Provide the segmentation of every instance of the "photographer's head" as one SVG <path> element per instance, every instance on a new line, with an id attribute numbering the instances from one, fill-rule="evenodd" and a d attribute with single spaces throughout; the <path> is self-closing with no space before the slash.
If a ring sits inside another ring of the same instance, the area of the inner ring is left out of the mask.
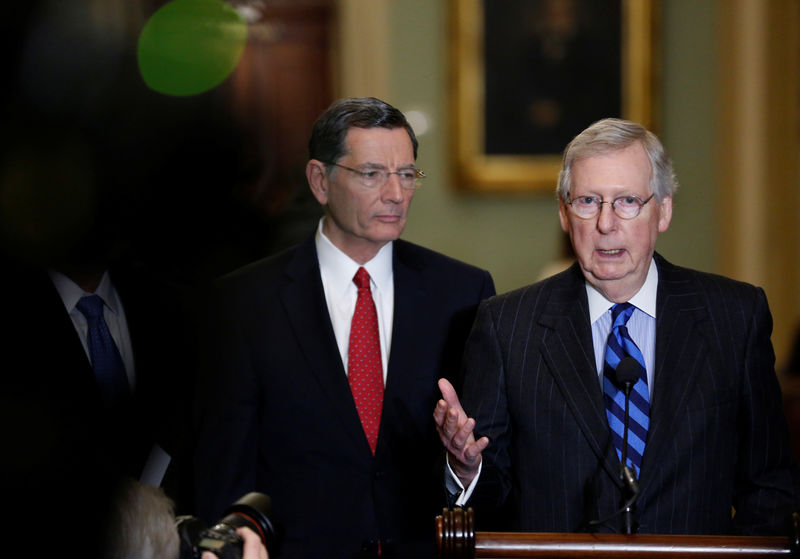
<path id="1" fill-rule="evenodd" d="M 175 525 L 174 504 L 160 488 L 149 486 L 128 478 L 121 481 L 115 494 L 109 517 L 107 552 L 105 556 L 111 559 L 179 559 L 179 538 Z"/>

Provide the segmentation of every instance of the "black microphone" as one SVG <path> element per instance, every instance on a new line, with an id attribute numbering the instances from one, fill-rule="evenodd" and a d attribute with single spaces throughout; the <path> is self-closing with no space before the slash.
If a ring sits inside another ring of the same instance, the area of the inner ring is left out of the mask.
<path id="1" fill-rule="evenodd" d="M 630 418 L 629 408 L 631 391 L 639 378 L 640 365 L 636 359 L 629 355 L 620 360 L 611 380 L 616 386 L 624 391 L 625 398 L 624 417 L 624 430 L 620 477 L 624 485 L 623 498 L 623 532 L 627 534 L 634 534 L 637 529 L 632 517 L 634 504 L 638 495 L 639 487 L 634 469 L 627 465 L 628 429 Z"/>

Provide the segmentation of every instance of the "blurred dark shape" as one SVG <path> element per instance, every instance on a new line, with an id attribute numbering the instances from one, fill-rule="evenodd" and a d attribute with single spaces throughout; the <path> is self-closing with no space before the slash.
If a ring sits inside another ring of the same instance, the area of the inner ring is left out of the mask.
<path id="1" fill-rule="evenodd" d="M 305 144 L 299 138 L 331 99 L 327 66 L 327 25 L 332 13 L 326 2 L 275 3 L 264 7 L 250 26 L 250 38 L 239 67 L 223 85 L 200 95 L 174 98 L 149 90 L 138 73 L 135 43 L 147 17 L 165 2 L 73 0 L 67 2 L 39 0 L 17 7 L 5 17 L 4 52 L 9 53 L 9 82 L 2 94 L 3 139 L 0 196 L 0 243 L 6 252 L 41 264 L 86 253 L 85 241 L 114 259 L 145 262 L 183 283 L 201 282 L 297 242 L 321 215 L 304 182 Z M 307 81 L 314 74 L 325 86 Z M 264 28 L 281 30 L 269 37 Z"/>
<path id="2" fill-rule="evenodd" d="M 800 377 L 800 323 L 798 323 L 794 333 L 793 343 L 790 347 L 789 357 L 784 370 L 784 374 L 794 376 Z"/>
<path id="3" fill-rule="evenodd" d="M 292 158 L 274 160 L 271 152 L 288 126 L 263 134 L 264 119 L 247 111 L 266 102 L 262 97 L 243 104 L 236 97 L 241 86 L 261 76 L 257 67 L 200 96 L 171 98 L 149 90 L 138 75 L 135 41 L 144 22 L 163 2 L 143 0 L 34 0 L 0 6 L 0 47 L 4 61 L 4 86 L 0 90 L 0 265 L 0 286 L 10 300 L 0 348 L 4 357 L 0 420 L 8 452 L 1 471 L 5 508 L 22 518 L 38 517 L 45 502 L 60 508 L 59 521 L 48 527 L 48 538 L 63 544 L 88 525 L 100 531 L 108 518 L 109 497 L 117 479 L 109 449 L 95 443 L 119 436 L 94 420 L 64 355 L 74 350 L 74 339 L 55 343 L 69 323 L 67 314 L 52 319 L 40 309 L 61 304 L 42 271 L 52 269 L 91 273 L 105 269 L 135 271 L 137 276 L 153 279 L 154 293 L 190 302 L 195 286 L 294 242 L 298 222 L 304 238 L 320 215 L 315 203 L 308 205 L 303 166 L 294 167 Z M 159 314 L 151 299 L 139 304 L 158 326 L 150 338 L 158 338 L 164 330 L 181 328 Z M 31 542 L 41 526 L 27 522 L 17 535 Z M 93 539 L 87 538 L 81 556 L 99 556 Z M 305 110 L 314 115 L 329 102 L 328 98 Z M 329 96 L 327 87 L 307 88 L 317 96 Z M 291 119 L 296 113 L 281 106 L 282 118 Z M 313 119 L 295 125 L 305 134 Z M 318 67 L 327 55 L 305 61 Z M 260 53 L 258 43 L 247 48 Z M 305 164 L 305 152 L 295 156 Z M 319 79 L 330 78 L 324 68 Z M 265 81 L 270 89 L 280 82 Z M 319 13 L 329 19 L 330 10 Z"/>
<path id="4" fill-rule="evenodd" d="M 781 373 L 781 384 L 783 395 L 783 404 L 790 431 L 793 454 L 796 461 L 800 462 L 800 323 L 797 324 L 789 351 L 788 359 Z"/>

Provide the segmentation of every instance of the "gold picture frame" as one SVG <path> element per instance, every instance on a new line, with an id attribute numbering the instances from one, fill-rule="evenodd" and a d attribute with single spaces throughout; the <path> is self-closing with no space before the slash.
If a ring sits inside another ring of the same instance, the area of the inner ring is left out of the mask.
<path id="1" fill-rule="evenodd" d="M 514 134 L 505 134 L 506 129 L 487 119 L 486 101 L 494 83 L 516 82 L 516 76 L 527 74 L 522 70 L 533 67 L 524 62 L 516 70 L 504 51 L 500 52 L 495 63 L 487 69 L 490 56 L 486 44 L 487 16 L 497 18 L 486 13 L 487 8 L 496 11 L 512 5 L 514 1 L 480 0 L 449 0 L 449 18 L 451 25 L 451 159 L 456 187 L 463 190 L 486 192 L 519 192 L 554 191 L 560 166 L 561 152 L 573 135 L 596 119 L 586 120 L 567 137 L 563 134 L 557 151 L 551 146 L 548 151 L 513 144 Z M 618 95 L 584 97 L 589 99 L 614 98 L 618 114 L 599 113 L 597 117 L 616 116 L 636 121 L 653 130 L 655 126 L 655 84 L 654 61 L 656 48 L 655 31 L 657 0 L 609 0 L 605 3 L 594 0 L 516 0 L 518 10 L 542 7 L 548 2 L 560 9 L 568 5 L 581 9 L 594 9 L 599 5 L 612 7 L 604 20 L 618 32 L 614 49 L 607 53 L 602 49 L 591 46 L 585 50 L 589 59 L 581 68 L 590 68 L 589 73 L 604 64 L 613 69 L 612 87 Z M 511 29 L 528 21 L 535 25 L 541 18 L 515 18 L 506 14 L 507 20 L 493 32 L 502 44 L 512 33 Z M 527 115 L 546 115 L 538 119 L 548 123 L 548 116 L 558 111 L 537 111 L 531 108 L 522 112 Z M 510 113 L 505 97 L 501 94 L 491 106 Z M 497 65 L 509 77 L 487 82 L 487 75 L 497 76 Z M 539 134 L 526 134 L 520 130 L 518 138 L 540 138 Z M 494 141 L 487 133 L 487 129 L 497 129 Z M 554 146 L 558 137 L 544 135 Z M 569 87 L 562 90 L 570 92 L 584 89 L 580 87 Z M 526 86 L 517 86 L 516 91 L 530 91 Z M 561 110 L 560 114 L 574 114 L 575 111 Z M 597 81 L 580 77 L 585 83 Z M 542 83 L 559 81 L 540 79 Z M 487 150 L 487 141 L 493 148 Z M 594 110 L 603 111 L 598 105 Z"/>

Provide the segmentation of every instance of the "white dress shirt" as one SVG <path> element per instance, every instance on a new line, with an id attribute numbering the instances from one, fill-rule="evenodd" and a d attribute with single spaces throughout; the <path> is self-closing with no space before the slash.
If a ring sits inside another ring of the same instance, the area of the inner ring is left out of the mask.
<path id="1" fill-rule="evenodd" d="M 334 245 L 323 233 L 323 217 L 319 223 L 315 239 L 322 283 L 330 317 L 345 372 L 347 372 L 350 329 L 357 299 L 358 289 L 352 279 L 361 266 Z M 370 276 L 370 288 L 376 308 L 378 321 L 384 386 L 386 382 L 387 369 L 391 344 L 394 304 L 393 269 L 392 265 L 393 243 L 387 242 L 372 259 L 363 265 Z"/>
<path id="2" fill-rule="evenodd" d="M 640 350 L 644 358 L 648 381 L 648 387 L 652 398 L 653 377 L 655 362 L 655 341 L 656 305 L 658 278 L 656 262 L 652 259 L 645 282 L 640 289 L 628 302 L 636 307 L 626 325 L 631 338 Z M 614 303 L 609 301 L 594 288 L 586 283 L 595 359 L 601 388 L 603 383 L 603 374 L 604 358 L 608 337 L 612 326 L 610 310 Z"/>

